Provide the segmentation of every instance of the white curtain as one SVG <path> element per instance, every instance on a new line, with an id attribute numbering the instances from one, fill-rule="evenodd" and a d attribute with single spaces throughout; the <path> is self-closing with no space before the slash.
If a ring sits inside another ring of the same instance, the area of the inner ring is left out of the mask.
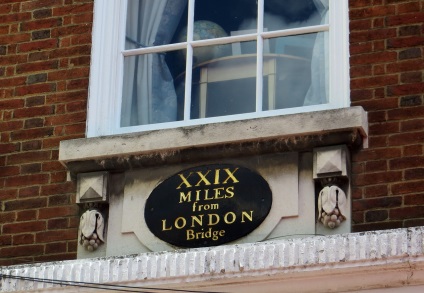
<path id="1" fill-rule="evenodd" d="M 313 50 L 311 66 L 311 84 L 305 98 L 304 105 L 314 105 L 328 103 L 329 69 L 328 55 L 329 53 L 328 46 L 328 32 L 321 32 L 317 34 Z M 328 22 L 329 0 L 313 0 L 316 7 L 322 18 L 321 24 L 327 24 Z"/>
<path id="2" fill-rule="evenodd" d="M 121 126 L 139 125 L 164 122 L 175 121 L 177 116 L 177 99 L 171 74 L 165 60 L 165 53 L 149 54 L 132 57 L 127 57 L 125 61 L 121 118 Z M 170 43 L 187 3 L 187 0 L 128 0 L 128 9 L 126 29 L 126 49 L 132 49 Z"/>

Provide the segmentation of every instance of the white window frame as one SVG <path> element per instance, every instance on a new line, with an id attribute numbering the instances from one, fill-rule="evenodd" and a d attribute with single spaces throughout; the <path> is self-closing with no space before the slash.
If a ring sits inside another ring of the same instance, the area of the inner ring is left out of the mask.
<path id="1" fill-rule="evenodd" d="M 93 137 L 118 134 L 202 124 L 281 115 L 349 107 L 349 81 L 348 0 L 330 0 L 329 25 L 319 25 L 318 31 L 329 31 L 329 103 L 325 104 L 285 109 L 273 110 L 244 114 L 197 119 L 155 124 L 126 127 L 120 127 L 120 121 L 124 54 L 126 14 L 126 6 L 127 0 L 94 0 L 94 9 L 92 49 L 89 89 L 87 129 L 87 137 Z M 222 39 L 213 39 L 160 46 L 161 50 L 170 50 L 187 48 L 188 52 L 195 46 L 204 43 L 217 44 L 223 41 Z M 263 46 L 263 38 L 311 32 L 309 28 L 295 28 L 282 33 L 270 32 L 259 32 L 258 47 Z M 153 47 L 127 51 L 124 55 L 129 56 L 137 54 L 142 50 L 149 52 L 157 52 L 159 48 Z M 258 54 L 258 61 L 257 77 L 262 75 L 262 56 Z M 262 95 L 261 79 L 257 79 L 257 97 Z M 251 35 L 237 36 L 237 41 L 251 40 Z M 189 17 L 193 18 L 194 0 L 189 8 Z M 191 85 L 186 83 L 186 95 L 191 93 Z M 191 70 L 187 70 L 187 80 L 191 80 Z M 187 68 L 193 67 L 188 61 Z M 317 26 L 312 31 L 317 32 Z M 261 103 L 257 102 L 259 108 Z M 190 41 L 190 32 L 188 36 Z"/>

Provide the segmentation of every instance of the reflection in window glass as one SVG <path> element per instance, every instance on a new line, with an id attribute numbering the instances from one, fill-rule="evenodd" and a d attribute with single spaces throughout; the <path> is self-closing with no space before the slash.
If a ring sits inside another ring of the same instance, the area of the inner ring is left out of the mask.
<path id="1" fill-rule="evenodd" d="M 184 88 L 175 89 L 174 80 L 167 65 L 165 53 L 154 53 L 152 54 L 145 54 L 136 56 L 126 57 L 124 63 L 124 75 L 122 99 L 121 120 L 121 126 L 125 126 L 142 125 L 176 121 L 181 120 L 184 104 L 184 100 L 177 100 L 177 90 L 182 91 L 182 96 L 184 96 Z M 182 56 L 186 55 L 179 51 L 167 53 Z"/>
<path id="2" fill-rule="evenodd" d="M 321 11 L 326 10 L 322 2 L 328 2 L 328 0 L 264 0 L 264 30 L 270 31 L 301 27 L 310 26 L 327 23 Z"/>
<path id="3" fill-rule="evenodd" d="M 193 69 L 191 115 L 191 119 L 221 116 L 255 112 L 256 90 L 256 41 L 249 42 L 233 43 L 231 47 L 227 47 L 227 50 L 232 49 L 237 54 L 230 54 L 211 59 L 208 61 L 195 65 Z M 196 50 L 201 50 L 214 51 L 217 46 L 210 46 L 206 47 L 196 48 Z M 249 54 L 240 54 L 241 50 L 249 50 Z M 197 53 L 195 50 L 193 59 Z"/>
<path id="4" fill-rule="evenodd" d="M 201 26 L 204 21 L 208 21 L 209 23 L 208 29 L 202 30 L 203 32 L 200 39 L 206 39 L 222 37 L 223 36 L 219 28 L 222 28 L 228 37 L 238 32 L 249 29 L 251 31 L 245 31 L 242 33 L 255 33 L 257 30 L 257 0 L 251 0 L 195 0 L 195 9 L 194 16 L 195 24 L 194 28 L 196 31 L 196 23 Z"/>
<path id="5" fill-rule="evenodd" d="M 264 54 L 263 61 L 263 110 L 269 110 L 299 107 L 306 105 L 314 105 L 326 103 L 328 99 L 327 89 L 328 87 L 328 80 L 326 71 L 328 67 L 324 43 L 325 33 L 314 33 L 275 38 L 269 40 L 270 54 Z"/>
<path id="6" fill-rule="evenodd" d="M 188 5 L 192 0 L 128 0 L 124 61 L 124 75 L 122 95 L 121 126 L 144 125 L 195 119 L 291 108 L 328 103 L 328 26 L 317 26 L 328 23 L 329 0 L 196 0 L 193 5 Z M 193 26 L 192 40 L 187 39 L 189 23 Z M 263 10 L 263 23 L 258 23 L 258 12 Z M 257 80 L 256 75 L 262 71 L 262 77 Z M 303 29 L 286 31 L 295 28 Z M 262 94 L 257 89 L 262 89 Z"/>

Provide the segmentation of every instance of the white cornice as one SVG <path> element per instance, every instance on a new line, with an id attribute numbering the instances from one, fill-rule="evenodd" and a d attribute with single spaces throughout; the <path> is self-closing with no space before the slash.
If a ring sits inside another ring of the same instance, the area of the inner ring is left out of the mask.
<path id="1" fill-rule="evenodd" d="M 368 290 L 365 292 L 380 292 L 379 288 L 386 288 L 387 292 L 423 292 L 424 276 L 424 227 L 327 236 L 319 236 L 287 240 L 279 240 L 268 242 L 226 246 L 127 256 L 80 260 L 7 267 L 2 268 L 2 292 L 86 292 L 81 289 L 39 283 L 28 281 L 19 281 L 7 278 L 7 275 L 53 279 L 60 279 L 68 281 L 103 283 L 145 287 L 166 287 L 166 288 L 250 293 L 257 292 L 338 292 Z M 107 292 L 98 289 L 96 292 Z"/>

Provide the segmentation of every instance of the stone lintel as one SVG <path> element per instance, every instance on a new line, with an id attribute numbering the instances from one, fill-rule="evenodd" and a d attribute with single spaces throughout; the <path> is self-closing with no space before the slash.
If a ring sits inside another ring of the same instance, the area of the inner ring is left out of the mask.
<path id="1" fill-rule="evenodd" d="M 367 147 L 367 141 L 368 125 L 366 112 L 360 107 L 346 108 L 297 114 L 209 124 L 127 134 L 62 141 L 60 145 L 59 159 L 72 173 L 89 172 L 105 170 L 124 170 L 162 164 L 176 164 L 185 162 L 264 154 L 265 153 L 293 151 L 309 151 L 316 147 L 345 144 L 350 147 Z"/>

